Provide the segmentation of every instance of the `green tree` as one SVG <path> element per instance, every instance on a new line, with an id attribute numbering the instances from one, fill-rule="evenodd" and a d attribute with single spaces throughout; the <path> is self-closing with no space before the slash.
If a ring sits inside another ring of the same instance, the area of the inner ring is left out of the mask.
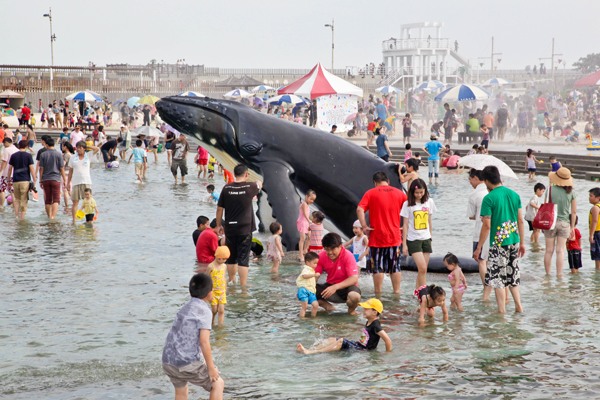
<path id="1" fill-rule="evenodd" d="M 583 57 L 582 57 L 576 62 L 572 65 L 580 71 L 584 73 L 588 73 L 596 71 L 600 69 L 600 53 L 593 53 Z"/>

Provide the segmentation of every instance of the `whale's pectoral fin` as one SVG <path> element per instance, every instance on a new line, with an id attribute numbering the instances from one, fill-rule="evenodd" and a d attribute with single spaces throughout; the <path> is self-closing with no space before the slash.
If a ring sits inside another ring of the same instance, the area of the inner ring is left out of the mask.
<path id="1" fill-rule="evenodd" d="M 275 162 L 264 162 L 259 165 L 264 180 L 263 189 L 268 194 L 268 201 L 273 211 L 273 217 L 283 226 L 282 241 L 288 250 L 296 250 L 299 238 L 299 234 L 295 228 L 299 205 L 301 200 L 295 187 L 289 177 L 293 172 L 289 166 Z"/>

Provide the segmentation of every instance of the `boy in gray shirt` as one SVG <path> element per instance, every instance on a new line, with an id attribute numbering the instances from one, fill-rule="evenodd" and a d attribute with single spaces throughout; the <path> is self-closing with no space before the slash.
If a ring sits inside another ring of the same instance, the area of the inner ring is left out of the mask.
<path id="1" fill-rule="evenodd" d="M 175 387 L 175 400 L 188 400 L 188 383 L 200 386 L 210 392 L 210 399 L 223 399 L 224 382 L 220 376 L 218 370 L 214 364 L 210 342 L 210 335 L 212 320 L 212 312 L 210 304 L 213 296 L 211 276 L 201 273 L 193 276 L 189 284 L 189 291 L 192 298 L 178 312 L 166 340 L 162 356 L 163 369 Z"/>

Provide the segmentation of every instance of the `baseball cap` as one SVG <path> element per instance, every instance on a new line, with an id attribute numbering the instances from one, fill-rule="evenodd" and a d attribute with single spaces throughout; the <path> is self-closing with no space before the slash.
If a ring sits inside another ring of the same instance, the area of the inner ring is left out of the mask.
<path id="1" fill-rule="evenodd" d="M 375 298 L 371 298 L 364 302 L 359 303 L 359 306 L 364 308 L 367 309 L 373 309 L 377 311 L 380 315 L 383 311 L 383 305 L 381 301 Z"/>
<path id="2" fill-rule="evenodd" d="M 220 246 L 216 249 L 215 253 L 215 257 L 218 258 L 229 258 L 230 256 L 230 251 L 228 247 L 226 246 Z"/>

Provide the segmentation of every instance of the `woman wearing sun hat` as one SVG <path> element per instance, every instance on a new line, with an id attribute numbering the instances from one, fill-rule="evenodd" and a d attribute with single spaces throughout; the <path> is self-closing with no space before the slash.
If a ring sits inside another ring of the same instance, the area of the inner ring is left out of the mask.
<path id="1" fill-rule="evenodd" d="M 564 256 L 567 240 L 574 235 L 575 222 L 576 218 L 576 203 L 575 194 L 573 190 L 573 182 L 570 170 L 564 167 L 560 167 L 557 171 L 549 173 L 550 187 L 550 201 L 557 205 L 557 220 L 555 228 L 551 230 L 544 230 L 546 248 L 544 258 L 544 263 L 546 275 L 550 274 L 553 254 L 556 248 L 556 270 L 557 276 L 561 276 L 564 262 Z"/>

